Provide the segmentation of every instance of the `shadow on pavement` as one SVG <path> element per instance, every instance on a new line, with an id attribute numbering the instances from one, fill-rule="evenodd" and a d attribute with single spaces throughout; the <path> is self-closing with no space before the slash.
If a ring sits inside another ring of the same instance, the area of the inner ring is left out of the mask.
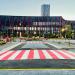
<path id="1" fill-rule="evenodd" d="M 75 60 L 68 60 L 70 59 L 66 60 L 65 59 L 57 60 L 50 59 L 42 60 L 36 59 L 34 60 L 10 60 L 4 61 L 0 61 L 0 68 L 9 68 L 7 69 L 12 68 L 16 68 L 20 69 L 27 68 L 33 68 L 31 69 L 36 68 L 75 68 Z"/>

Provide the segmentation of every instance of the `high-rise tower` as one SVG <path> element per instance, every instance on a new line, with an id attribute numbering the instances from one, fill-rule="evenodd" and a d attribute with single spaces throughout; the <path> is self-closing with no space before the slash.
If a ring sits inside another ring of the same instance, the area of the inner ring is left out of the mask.
<path id="1" fill-rule="evenodd" d="M 50 16 L 50 5 L 48 4 L 43 4 L 41 7 L 41 16 Z"/>

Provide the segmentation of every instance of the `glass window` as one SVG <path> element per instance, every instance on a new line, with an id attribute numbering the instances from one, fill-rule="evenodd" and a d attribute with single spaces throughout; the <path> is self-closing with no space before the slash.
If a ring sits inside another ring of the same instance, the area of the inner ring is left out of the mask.
<path id="1" fill-rule="evenodd" d="M 39 22 L 39 25 L 42 25 L 42 22 Z"/>
<path id="2" fill-rule="evenodd" d="M 26 27 L 24 27 L 24 30 L 26 30 Z"/>
<path id="3" fill-rule="evenodd" d="M 34 30 L 33 26 L 32 29 L 33 30 Z"/>
<path id="4" fill-rule="evenodd" d="M 38 27 L 38 30 L 40 30 L 40 27 Z"/>
<path id="5" fill-rule="evenodd" d="M 31 31 L 31 26 L 30 29 Z"/>
<path id="6" fill-rule="evenodd" d="M 35 29 L 36 31 L 36 26 Z"/>
<path id="7" fill-rule="evenodd" d="M 42 25 L 45 25 L 45 22 L 43 22 Z"/>
<path id="8" fill-rule="evenodd" d="M 45 29 L 46 30 L 47 30 L 46 26 Z"/>

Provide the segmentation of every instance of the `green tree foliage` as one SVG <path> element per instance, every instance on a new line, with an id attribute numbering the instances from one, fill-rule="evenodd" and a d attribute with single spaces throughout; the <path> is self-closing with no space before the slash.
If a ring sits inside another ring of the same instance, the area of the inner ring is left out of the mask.
<path id="1" fill-rule="evenodd" d="M 72 36 L 72 31 L 73 31 L 71 27 L 71 25 L 65 25 L 63 28 L 62 34 L 64 38 L 71 38 Z"/>

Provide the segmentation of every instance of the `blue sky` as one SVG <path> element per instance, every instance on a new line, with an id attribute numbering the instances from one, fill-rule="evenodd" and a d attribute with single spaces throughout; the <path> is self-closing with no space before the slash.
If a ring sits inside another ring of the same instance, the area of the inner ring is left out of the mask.
<path id="1" fill-rule="evenodd" d="M 50 15 L 53 16 L 61 16 L 65 19 L 70 20 L 75 20 L 75 0 L 0 0 L 0 15 L 14 15 L 29 16 L 40 16 L 41 14 L 41 5 L 44 4 L 50 4 Z"/>

